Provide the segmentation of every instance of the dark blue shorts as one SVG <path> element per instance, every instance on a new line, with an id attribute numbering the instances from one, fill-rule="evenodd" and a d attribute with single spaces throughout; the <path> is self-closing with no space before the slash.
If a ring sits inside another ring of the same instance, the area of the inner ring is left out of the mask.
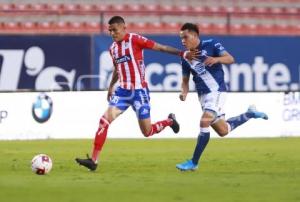
<path id="1" fill-rule="evenodd" d="M 109 103 L 110 106 L 114 106 L 118 108 L 122 111 L 123 111 L 127 110 L 129 106 L 132 106 L 133 110 L 135 111 L 138 118 L 139 119 L 145 119 L 150 118 L 150 99 L 149 92 L 148 88 L 130 90 L 124 89 L 120 87 L 118 87 L 115 91 Z"/>

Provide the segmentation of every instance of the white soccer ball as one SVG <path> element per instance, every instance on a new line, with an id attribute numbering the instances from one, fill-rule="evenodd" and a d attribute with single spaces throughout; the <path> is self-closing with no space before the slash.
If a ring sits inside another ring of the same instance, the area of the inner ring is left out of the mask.
<path id="1" fill-rule="evenodd" d="M 44 154 L 39 154 L 35 156 L 34 156 L 31 162 L 31 167 L 33 172 L 39 175 L 43 175 L 49 173 L 52 167 L 52 161 L 50 157 L 48 155 Z"/>

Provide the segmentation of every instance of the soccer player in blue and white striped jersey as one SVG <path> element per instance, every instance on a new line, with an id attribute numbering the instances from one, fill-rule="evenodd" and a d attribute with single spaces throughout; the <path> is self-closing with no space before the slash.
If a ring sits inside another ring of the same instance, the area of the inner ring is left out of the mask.
<path id="1" fill-rule="evenodd" d="M 192 74 L 203 112 L 200 122 L 200 132 L 198 136 L 197 143 L 192 158 L 182 163 L 175 165 L 178 169 L 183 171 L 194 170 L 198 168 L 199 160 L 210 138 L 210 133 L 209 128 L 210 126 L 216 131 L 219 136 L 224 137 L 231 131 L 237 127 L 243 124 L 252 118 L 256 118 L 269 119 L 265 113 L 257 111 L 254 106 L 250 106 L 246 112 L 238 116 L 225 120 L 224 107 L 227 89 L 224 79 L 224 72 L 222 68 L 222 64 L 232 64 L 234 60 L 233 56 L 225 50 L 221 43 L 213 39 L 205 40 L 201 40 L 199 37 L 199 30 L 197 25 L 190 23 L 186 23 L 181 27 L 180 34 L 181 42 L 189 51 L 198 50 L 200 54 L 199 58 L 192 60 L 182 59 L 182 71 L 183 75 L 182 80 L 182 87 L 180 97 L 181 101 L 185 101 L 189 90 L 189 79 L 191 74 Z"/>

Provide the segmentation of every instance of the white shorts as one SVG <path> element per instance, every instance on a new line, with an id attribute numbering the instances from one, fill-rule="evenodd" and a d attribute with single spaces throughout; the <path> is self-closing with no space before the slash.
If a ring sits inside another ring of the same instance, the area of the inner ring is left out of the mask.
<path id="1" fill-rule="evenodd" d="M 224 110 L 224 106 L 226 99 L 227 92 L 212 92 L 210 93 L 201 95 L 200 97 L 199 95 L 199 100 L 201 104 L 202 110 L 205 111 L 205 110 L 212 111 L 216 113 L 216 118 L 223 117 L 225 116 Z"/>

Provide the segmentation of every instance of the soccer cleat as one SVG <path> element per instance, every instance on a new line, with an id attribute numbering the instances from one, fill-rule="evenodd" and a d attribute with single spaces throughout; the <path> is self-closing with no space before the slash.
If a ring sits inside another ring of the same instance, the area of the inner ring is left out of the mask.
<path id="1" fill-rule="evenodd" d="M 87 153 L 87 159 L 83 159 L 77 158 L 75 160 L 78 164 L 83 166 L 87 168 L 92 171 L 95 171 L 97 167 L 97 164 L 90 158 L 89 157 Z"/>
<path id="2" fill-rule="evenodd" d="M 178 133 L 180 129 L 179 123 L 178 123 L 176 119 L 175 114 L 171 113 L 170 113 L 168 117 L 168 118 L 172 120 L 172 125 L 170 125 L 170 126 L 174 132 L 174 133 Z"/>
<path id="3" fill-rule="evenodd" d="M 194 171 L 199 168 L 198 167 L 198 166 L 193 163 L 192 160 L 188 160 L 184 162 L 176 165 L 176 168 L 182 171 Z"/>
<path id="4" fill-rule="evenodd" d="M 247 113 L 249 113 L 251 118 L 261 118 L 267 120 L 268 118 L 267 114 L 266 113 L 257 111 L 256 107 L 254 106 L 256 105 L 250 105 L 247 111 Z"/>

